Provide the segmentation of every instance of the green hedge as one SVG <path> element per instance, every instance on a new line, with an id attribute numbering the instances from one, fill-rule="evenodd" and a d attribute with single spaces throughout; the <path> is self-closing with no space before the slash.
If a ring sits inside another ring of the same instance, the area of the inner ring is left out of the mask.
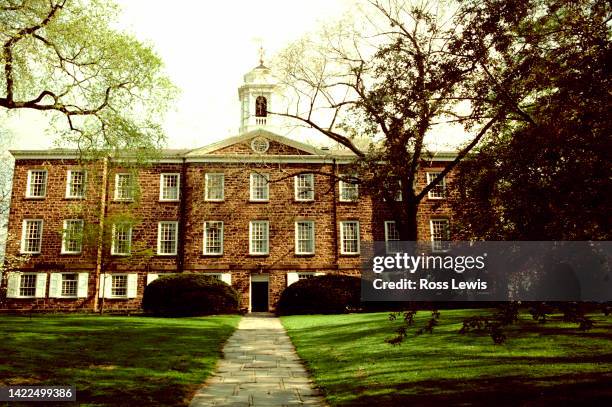
<path id="1" fill-rule="evenodd" d="M 213 277 L 200 274 L 172 274 L 160 277 L 149 284 L 145 289 L 142 304 L 144 312 L 159 316 L 191 316 L 221 314 L 231 314 L 239 312 L 240 297 L 237 291 L 225 283 Z"/>
<path id="2" fill-rule="evenodd" d="M 325 314 L 342 313 L 355 311 L 361 309 L 360 296 L 361 281 L 358 277 L 338 275 L 323 275 L 301 280 L 286 288 L 282 293 L 277 308 L 277 313 L 281 315 L 304 314 Z"/>

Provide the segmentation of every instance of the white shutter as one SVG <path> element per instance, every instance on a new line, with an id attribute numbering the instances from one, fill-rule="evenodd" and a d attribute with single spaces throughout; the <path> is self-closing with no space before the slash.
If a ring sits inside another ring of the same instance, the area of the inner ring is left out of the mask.
<path id="1" fill-rule="evenodd" d="M 327 273 L 321 272 L 317 272 L 313 275 L 318 276 L 324 275 Z"/>
<path id="2" fill-rule="evenodd" d="M 127 298 L 134 298 L 137 296 L 138 280 L 138 274 L 136 273 L 130 273 L 132 274 L 128 274 L 127 289 Z"/>
<path id="3" fill-rule="evenodd" d="M 226 284 L 231 285 L 231 273 L 222 273 L 220 276 L 221 281 L 225 282 Z"/>
<path id="4" fill-rule="evenodd" d="M 299 280 L 299 277 L 298 273 L 294 273 L 288 272 L 287 275 L 287 286 L 289 286 Z"/>
<path id="5" fill-rule="evenodd" d="M 49 297 L 52 298 L 59 298 L 61 295 L 61 290 L 62 274 L 58 273 L 51 273 L 50 277 L 49 292 Z"/>
<path id="6" fill-rule="evenodd" d="M 20 273 L 9 272 L 7 278 L 7 298 L 18 298 L 19 296 L 20 274 Z"/>
<path id="7" fill-rule="evenodd" d="M 100 275 L 99 292 L 99 298 L 109 298 L 111 297 L 112 287 L 112 275 L 110 274 L 104 273 Z"/>
<path id="8" fill-rule="evenodd" d="M 36 288 L 35 297 L 38 298 L 44 298 L 46 295 L 46 291 L 47 273 L 37 273 L 36 284 Z"/>
<path id="9" fill-rule="evenodd" d="M 100 274 L 99 281 L 99 290 L 98 294 L 99 298 L 103 298 L 104 296 L 104 286 L 106 274 Z"/>
<path id="10" fill-rule="evenodd" d="M 158 274 L 154 273 L 147 273 L 146 285 L 149 285 L 151 282 L 156 280 L 159 276 Z"/>
<path id="11" fill-rule="evenodd" d="M 78 273 L 77 293 L 77 297 L 80 298 L 87 298 L 88 294 L 89 274 L 87 273 Z"/>

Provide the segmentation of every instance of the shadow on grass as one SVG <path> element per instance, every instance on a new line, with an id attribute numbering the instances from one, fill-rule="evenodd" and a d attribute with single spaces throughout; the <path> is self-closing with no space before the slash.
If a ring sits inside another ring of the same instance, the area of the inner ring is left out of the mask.
<path id="1" fill-rule="evenodd" d="M 0 321 L 0 354 L 5 355 L 0 366 L 0 385 L 36 384 L 55 385 L 75 385 L 77 389 L 77 404 L 88 403 L 107 405 L 184 405 L 195 390 L 212 371 L 219 356 L 222 345 L 234 330 L 239 316 L 218 316 L 198 318 L 170 319 L 134 317 L 68 316 L 38 316 L 33 318 L 15 317 L 3 317 Z"/>
<path id="2" fill-rule="evenodd" d="M 299 316 L 282 318 L 299 354 L 315 377 L 316 384 L 321 387 L 331 405 L 362 406 L 386 406 L 415 405 L 422 406 L 471 405 L 612 405 L 612 371 L 609 367 L 612 362 L 612 325 L 609 318 L 598 317 L 595 330 L 580 333 L 575 326 L 558 320 L 542 325 L 523 315 L 520 326 L 509 328 L 508 343 L 495 346 L 487 335 L 472 333 L 464 335 L 458 334 L 463 317 L 475 314 L 473 310 L 443 311 L 439 324 L 433 334 L 412 335 L 400 346 L 390 346 L 383 341 L 392 336 L 394 329 L 401 325 L 401 321 L 390 322 L 385 313 L 330 316 Z M 429 318 L 429 313 L 419 313 L 417 326 Z"/>

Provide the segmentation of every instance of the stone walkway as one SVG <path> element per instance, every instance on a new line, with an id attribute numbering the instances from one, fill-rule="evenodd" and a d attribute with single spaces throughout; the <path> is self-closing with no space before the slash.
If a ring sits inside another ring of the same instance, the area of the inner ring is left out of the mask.
<path id="1" fill-rule="evenodd" d="M 254 313 L 242 318 L 237 329 L 227 342 L 223 350 L 224 357 L 220 360 L 214 373 L 200 390 L 196 394 L 191 402 L 190 407 L 217 406 L 325 406 L 323 399 L 312 383 L 279 319 L 267 313 Z"/>

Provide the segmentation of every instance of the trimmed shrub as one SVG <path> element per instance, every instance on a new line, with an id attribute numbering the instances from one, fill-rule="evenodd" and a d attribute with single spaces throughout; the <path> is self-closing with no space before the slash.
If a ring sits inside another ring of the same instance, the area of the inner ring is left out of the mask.
<path id="1" fill-rule="evenodd" d="M 277 313 L 281 315 L 304 314 L 326 314 L 343 313 L 356 311 L 361 308 L 360 297 L 361 285 L 360 278 L 351 276 L 335 275 L 322 275 L 300 280 L 286 288 L 282 293 L 277 308 Z"/>
<path id="2" fill-rule="evenodd" d="M 190 316 L 238 313 L 240 298 L 237 291 L 225 283 L 213 277 L 200 274 L 172 274 L 160 277 L 149 284 L 145 289 L 142 304 L 144 311 L 159 316 Z"/>

